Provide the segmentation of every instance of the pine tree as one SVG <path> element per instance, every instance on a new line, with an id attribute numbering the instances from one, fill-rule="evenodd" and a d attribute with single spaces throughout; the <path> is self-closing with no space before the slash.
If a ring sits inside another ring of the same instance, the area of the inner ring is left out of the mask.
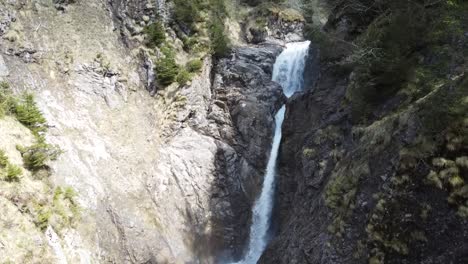
<path id="1" fill-rule="evenodd" d="M 179 71 L 179 68 L 175 61 L 175 59 L 173 51 L 166 47 L 163 47 L 162 50 L 164 57 L 158 60 L 156 63 L 155 69 L 157 81 L 162 85 L 166 86 L 174 82 L 175 81 Z"/>

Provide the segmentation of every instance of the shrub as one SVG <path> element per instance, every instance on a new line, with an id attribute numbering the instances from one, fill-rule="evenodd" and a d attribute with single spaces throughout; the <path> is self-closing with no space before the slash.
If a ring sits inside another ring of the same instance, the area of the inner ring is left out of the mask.
<path id="1" fill-rule="evenodd" d="M 163 43 L 166 39 L 165 30 L 163 25 L 159 22 L 155 22 L 147 26 L 144 30 L 148 37 L 147 46 L 151 48 L 157 47 Z"/>
<path id="2" fill-rule="evenodd" d="M 227 13 L 225 2 L 225 0 L 210 0 L 209 2 L 212 13 L 212 15 L 216 18 L 223 20 L 226 17 Z"/>
<path id="3" fill-rule="evenodd" d="M 5 82 L 0 82 L 0 118 L 4 115 L 9 113 L 14 114 L 17 120 L 27 127 L 36 135 L 47 130 L 46 125 L 46 120 L 37 105 L 32 94 L 25 94 L 19 99 L 15 98 L 11 93 L 9 84 Z"/>
<path id="4" fill-rule="evenodd" d="M 9 162 L 8 158 L 3 150 L 0 150 L 0 176 L 4 176 L 4 180 L 5 180 L 9 182 L 15 182 L 19 181 L 22 172 L 21 168 L 17 166 L 12 164 Z"/>
<path id="5" fill-rule="evenodd" d="M 196 21 L 200 19 L 199 12 L 199 6 L 200 8 L 198 1 L 188 0 L 174 0 L 174 17 L 177 22 L 186 26 L 190 28 L 191 29 L 193 29 L 193 25 Z"/>
<path id="6" fill-rule="evenodd" d="M 375 109 L 385 102 L 403 88 L 417 65 L 417 53 L 427 40 L 428 26 L 428 16 L 423 8 L 418 5 L 411 2 L 405 2 L 391 7 L 392 11 L 390 15 L 384 15 L 376 19 L 368 28 L 365 34 L 357 41 L 359 48 L 354 55 L 354 61 L 356 65 L 353 81 L 347 93 L 347 97 L 351 104 L 353 112 L 353 119 L 356 121 L 369 117 Z"/>
<path id="7" fill-rule="evenodd" d="M 0 150 L 0 168 L 5 168 L 9 163 L 8 158 L 3 150 Z"/>
<path id="8" fill-rule="evenodd" d="M 49 224 L 50 218 L 52 217 L 52 213 L 50 209 L 44 206 L 40 206 L 39 208 L 39 212 L 38 214 L 35 222 L 36 226 L 42 230 L 45 230 Z"/>
<path id="9" fill-rule="evenodd" d="M 468 110 L 468 104 L 464 102 L 466 95 L 466 88 L 468 85 L 468 78 L 466 77 L 457 82 L 443 87 L 441 87 L 446 89 L 440 89 L 431 97 L 419 105 L 418 114 L 422 122 L 424 133 L 433 137 L 438 137 L 442 136 L 441 132 L 452 126 L 453 127 L 462 127 Z M 462 131 L 462 128 L 457 130 Z"/>
<path id="10" fill-rule="evenodd" d="M 23 159 L 24 164 L 26 168 L 34 172 L 36 172 L 42 169 L 48 169 L 46 164 L 48 161 L 57 159 L 58 155 L 60 155 L 61 151 L 58 147 L 53 145 L 47 144 L 43 138 L 38 138 L 38 142 L 30 147 L 17 147 L 20 152 L 21 152 Z"/>
<path id="11" fill-rule="evenodd" d="M 156 62 L 155 69 L 156 78 L 159 84 L 166 86 L 174 82 L 179 72 L 179 68 L 175 61 L 175 56 L 173 51 L 169 48 L 163 46 L 162 51 L 165 56 L 161 58 Z"/>
<path id="12" fill-rule="evenodd" d="M 184 85 L 191 80 L 192 76 L 191 75 L 187 70 L 183 69 L 181 70 L 180 70 L 177 76 L 177 81 L 180 85 Z"/>
<path id="13" fill-rule="evenodd" d="M 184 50 L 189 51 L 193 51 L 199 44 L 199 42 L 197 38 L 195 37 L 183 37 L 182 40 L 184 46 Z"/>
<path id="14" fill-rule="evenodd" d="M 313 158 L 317 154 L 315 149 L 307 148 L 306 147 L 303 151 L 303 156 L 307 158 Z"/>
<path id="15" fill-rule="evenodd" d="M 224 0 L 210 0 L 211 18 L 211 22 L 209 28 L 209 35 L 211 43 L 211 47 L 214 57 L 221 57 L 227 55 L 229 50 L 230 42 L 229 38 L 225 35 L 225 26 L 224 21 L 227 15 L 226 6 Z"/>
<path id="16" fill-rule="evenodd" d="M 47 130 L 46 125 L 46 120 L 35 102 L 32 94 L 25 94 L 22 99 L 18 102 L 14 104 L 14 113 L 18 121 L 27 127 L 36 135 L 40 132 L 44 132 Z"/>
<path id="17" fill-rule="evenodd" d="M 73 204 L 75 204 L 75 198 L 77 195 L 76 191 L 71 187 L 66 187 L 63 194 L 64 194 L 64 199 L 70 200 L 69 201 Z"/>
<path id="18" fill-rule="evenodd" d="M 203 64 L 202 60 L 198 59 L 194 59 L 194 60 L 189 61 L 186 66 L 186 67 L 189 72 L 199 72 L 202 68 Z"/>
<path id="19" fill-rule="evenodd" d="M 63 188 L 59 186 L 55 189 L 53 197 L 53 209 L 52 207 L 53 212 L 58 214 L 64 220 L 68 223 L 72 222 L 74 218 L 78 217 L 80 209 L 76 201 L 77 192 L 71 187 L 67 187 Z M 67 213 L 67 208 L 70 210 L 71 214 Z"/>
<path id="20" fill-rule="evenodd" d="M 229 51 L 229 47 L 230 43 L 229 39 L 225 34 L 224 24 L 221 19 L 218 18 L 213 22 L 210 28 L 210 37 L 212 46 L 212 50 L 215 57 L 222 57 L 227 55 Z"/>
<path id="21" fill-rule="evenodd" d="M 63 190 L 60 186 L 56 188 L 54 192 L 53 199 L 54 202 L 59 200 L 64 192 L 63 191 Z"/>
<path id="22" fill-rule="evenodd" d="M 64 192 L 63 196 L 64 200 L 68 200 L 69 204 L 69 208 L 72 214 L 70 221 L 76 220 L 79 219 L 80 215 L 80 208 L 76 200 L 77 194 L 77 192 L 71 187 L 67 187 L 64 190 Z"/>
<path id="23" fill-rule="evenodd" d="M 22 171 L 20 167 L 17 166 L 12 164 L 8 164 L 7 167 L 6 177 L 5 180 L 9 182 L 18 182 L 20 179 L 21 174 L 22 176 Z"/>

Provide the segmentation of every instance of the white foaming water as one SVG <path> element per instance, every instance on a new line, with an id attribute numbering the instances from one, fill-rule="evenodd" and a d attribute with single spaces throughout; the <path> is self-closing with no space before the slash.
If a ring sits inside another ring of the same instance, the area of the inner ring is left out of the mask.
<path id="1" fill-rule="evenodd" d="M 290 43 L 286 45 L 286 49 L 277 57 L 274 67 L 273 72 L 273 76 L 272 80 L 278 83 L 282 86 L 284 94 L 289 98 L 291 96 L 297 91 L 302 90 L 303 86 L 303 77 L 305 64 L 305 60 L 307 56 L 310 43 L 310 41 L 306 41 L 304 42 Z"/>
<path id="2" fill-rule="evenodd" d="M 275 116 L 275 128 L 273 141 L 262 189 L 260 196 L 254 205 L 252 212 L 252 224 L 250 230 L 250 236 L 247 253 L 241 261 L 236 264 L 255 264 L 263 253 L 269 241 L 268 231 L 270 227 L 270 222 L 273 206 L 275 184 L 276 164 L 277 157 L 282 135 L 281 129 L 285 113 L 285 106 L 284 104 Z M 284 93 L 288 98 L 294 94 L 294 92 L 302 90 L 303 84 L 303 76 L 305 64 L 305 60 L 308 52 L 310 41 L 302 42 L 292 43 L 286 44 L 286 49 L 277 57 L 273 71 L 273 80 L 281 85 Z"/>

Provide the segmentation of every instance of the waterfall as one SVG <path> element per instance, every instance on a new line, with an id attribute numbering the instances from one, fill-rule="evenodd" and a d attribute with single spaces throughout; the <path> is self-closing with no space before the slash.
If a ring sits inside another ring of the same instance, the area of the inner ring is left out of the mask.
<path id="1" fill-rule="evenodd" d="M 290 43 L 286 45 L 286 49 L 277 57 L 274 67 L 272 80 L 278 83 L 282 86 L 284 94 L 289 98 L 291 96 L 297 91 L 302 90 L 303 82 L 303 77 L 306 55 L 307 57 L 310 41 L 306 41 L 304 42 L 300 42 Z"/>
<path id="2" fill-rule="evenodd" d="M 270 227 L 270 220 L 273 208 L 275 184 L 276 162 L 282 135 L 281 129 L 285 113 L 285 105 L 283 105 L 277 113 L 275 117 L 275 128 L 273 140 L 260 197 L 255 202 L 252 212 L 252 222 L 247 253 L 241 261 L 237 262 L 239 264 L 255 264 L 258 260 L 265 249 L 269 239 L 268 231 Z M 288 98 L 294 94 L 294 92 L 302 90 L 303 84 L 303 76 L 305 64 L 305 60 L 308 52 L 310 41 L 302 42 L 292 43 L 286 44 L 286 48 L 277 58 L 274 66 L 273 75 L 273 80 L 281 85 L 284 93 Z"/>

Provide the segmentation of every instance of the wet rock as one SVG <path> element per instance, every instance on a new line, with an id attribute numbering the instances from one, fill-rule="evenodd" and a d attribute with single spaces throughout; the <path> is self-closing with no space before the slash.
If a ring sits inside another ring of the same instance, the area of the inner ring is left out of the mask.
<path id="1" fill-rule="evenodd" d="M 283 139 L 278 160 L 278 193 L 273 221 L 276 228 L 276 235 L 258 263 L 300 264 L 304 263 L 323 264 L 402 263 L 463 263 L 468 260 L 466 253 L 468 231 L 465 227 L 467 220 L 458 215 L 454 206 L 447 204 L 447 194 L 426 183 L 429 170 L 426 163 L 430 163 L 431 154 L 412 154 L 423 150 L 427 145 L 413 145 L 423 137 L 417 104 L 404 105 L 399 94 L 385 101 L 375 113 L 374 119 L 358 123 L 352 122 L 350 110 L 346 95 L 352 74 L 353 67 L 345 64 L 350 52 L 338 43 L 329 54 L 314 52 L 312 46 L 306 71 L 304 92 L 294 95 L 287 103 L 287 111 L 283 127 Z M 332 14 L 326 27 L 336 37 L 346 41 L 354 39 L 365 30 L 366 26 L 362 16 L 347 12 L 347 7 L 338 7 Z M 428 161 L 421 159 L 413 163 L 403 160 L 408 150 L 412 159 L 429 156 Z M 427 217 L 427 208 L 432 208 L 431 217 Z M 426 139 L 437 145 L 435 137 Z M 431 100 L 438 100 L 439 96 L 434 96 Z"/>
<path id="2" fill-rule="evenodd" d="M 239 256 L 248 238 L 250 215 L 250 209 L 259 192 L 263 178 L 263 174 L 268 158 L 268 153 L 274 128 L 273 116 L 285 100 L 281 87 L 277 84 L 271 81 L 271 73 L 276 57 L 282 50 L 280 46 L 274 45 L 259 45 L 261 46 L 242 47 L 234 48 L 231 58 L 221 59 L 216 66 L 213 87 L 213 103 L 209 117 L 218 124 L 221 140 L 218 144 L 217 163 L 218 178 L 222 192 L 229 195 L 223 198 L 229 203 L 220 203 L 225 205 L 230 204 L 228 214 L 221 211 L 215 211 L 215 222 L 223 227 L 217 235 L 224 245 L 222 249 L 230 249 L 233 256 Z"/>

